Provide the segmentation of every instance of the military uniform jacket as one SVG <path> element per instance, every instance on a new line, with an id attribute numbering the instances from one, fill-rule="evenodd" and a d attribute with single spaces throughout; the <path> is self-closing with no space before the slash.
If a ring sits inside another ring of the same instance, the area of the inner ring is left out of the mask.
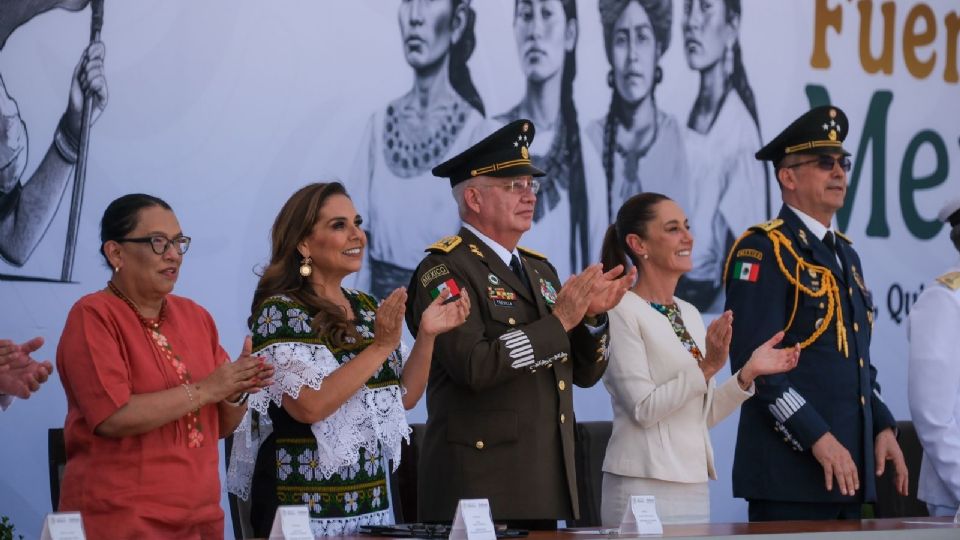
<path id="1" fill-rule="evenodd" d="M 802 350 L 797 367 L 788 373 L 757 378 L 756 396 L 744 403 L 741 411 L 733 470 L 734 496 L 750 499 L 809 502 L 854 502 L 875 499 L 874 436 L 896 423 L 881 397 L 869 351 L 874 313 L 871 295 L 865 284 L 860 259 L 846 238 L 837 234 L 837 256 L 808 229 L 793 211 L 784 205 L 777 221 L 751 229 L 733 248 L 725 271 L 727 308 L 733 310 L 734 322 L 730 351 L 731 369 L 735 372 L 745 364 L 754 350 L 778 331 L 785 329 L 784 348 L 800 342 Z M 829 430 L 851 454 L 858 467 L 861 489 L 853 496 L 842 496 L 835 482 L 833 491 L 826 492 L 823 469 L 810 451 L 814 443 Z M 787 276 L 799 280 L 799 289 Z"/>
<path id="2" fill-rule="evenodd" d="M 927 503 L 956 508 L 960 503 L 960 362 L 956 356 L 960 346 L 960 335 L 957 331 L 960 324 L 960 261 L 945 273 L 927 285 L 910 311 L 908 331 L 909 340 L 908 399 L 912 419 L 923 449 L 923 457 L 920 469 L 917 497 Z"/>
<path id="3" fill-rule="evenodd" d="M 427 391 L 428 424 L 420 452 L 418 494 L 419 520 L 451 521 L 459 498 L 488 498 L 495 520 L 526 519 L 571 519 L 579 516 L 575 474 L 573 384 L 585 387 L 597 383 L 606 366 L 607 327 L 593 335 L 582 322 L 568 334 L 558 319 L 550 314 L 561 284 L 553 267 L 543 257 L 521 249 L 522 265 L 531 285 L 527 287 L 487 245 L 467 229 L 434 245 L 415 272 L 408 290 L 407 324 L 416 336 L 420 316 L 431 300 L 431 291 L 452 281 L 471 295 L 471 312 L 463 325 L 436 338 Z"/>

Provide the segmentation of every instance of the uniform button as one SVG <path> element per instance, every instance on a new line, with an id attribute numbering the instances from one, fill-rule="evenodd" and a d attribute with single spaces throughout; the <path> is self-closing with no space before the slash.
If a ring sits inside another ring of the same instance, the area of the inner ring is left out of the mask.
<path id="1" fill-rule="evenodd" d="M 565 416 L 562 412 L 560 415 L 560 422 L 561 424 L 565 423 Z"/>
<path id="2" fill-rule="evenodd" d="M 511 318 L 508 318 L 508 322 L 510 325 L 514 325 L 516 324 L 516 320 L 513 317 L 509 317 Z"/>
<path id="3" fill-rule="evenodd" d="M 865 400 L 864 396 L 861 396 L 860 399 L 861 405 L 864 406 L 865 406 Z"/>
<path id="4" fill-rule="evenodd" d="M 859 358 L 859 367 L 862 368 L 864 367 L 864 362 L 863 358 Z"/>
<path id="5" fill-rule="evenodd" d="M 566 387 L 565 381 L 561 380 L 558 383 L 559 390 L 563 391 Z"/>
<path id="6" fill-rule="evenodd" d="M 859 330 L 859 326 L 857 322 L 854 322 L 853 324 L 853 328 L 855 332 L 858 332 Z"/>
<path id="7" fill-rule="evenodd" d="M 850 296 L 853 296 L 853 291 L 852 286 L 848 288 L 848 292 Z"/>
<path id="8" fill-rule="evenodd" d="M 825 305 L 822 301 L 820 304 L 819 302 L 819 308 L 821 309 L 825 309 Z"/>
<path id="9" fill-rule="evenodd" d="M 823 324 L 824 320 L 823 318 L 818 318 L 815 322 L 815 328 L 818 328 Z"/>
<path id="10" fill-rule="evenodd" d="M 478 440 L 475 444 L 475 446 L 478 450 L 482 450 L 484 447 L 484 443 L 482 440 Z"/>

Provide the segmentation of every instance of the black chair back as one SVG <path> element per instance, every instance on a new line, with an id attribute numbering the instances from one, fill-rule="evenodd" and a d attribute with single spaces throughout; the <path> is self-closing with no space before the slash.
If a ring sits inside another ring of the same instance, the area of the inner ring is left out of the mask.
<path id="1" fill-rule="evenodd" d="M 391 476 L 391 494 L 394 507 L 394 515 L 396 523 L 414 523 L 418 520 L 417 516 L 418 508 L 417 489 L 419 449 L 425 433 L 426 425 L 422 423 L 416 423 L 409 426 L 413 429 L 410 435 L 410 445 L 402 444 L 401 459 L 398 469 Z"/>
<path id="2" fill-rule="evenodd" d="M 883 475 L 877 480 L 877 500 L 874 506 L 875 518 L 913 517 L 928 516 L 926 504 L 916 498 L 920 468 L 923 450 L 912 421 L 898 421 L 897 425 L 899 432 L 898 440 L 909 472 L 909 494 L 905 497 L 900 495 L 896 492 L 894 480 L 894 467 L 888 462 Z"/>
<path id="3" fill-rule="evenodd" d="M 67 457 L 66 453 L 63 428 L 50 428 L 48 431 L 48 457 L 51 506 L 53 513 L 58 510 L 60 495 L 60 487 L 65 467 Z"/>
<path id="4" fill-rule="evenodd" d="M 251 506 L 252 499 L 246 501 L 229 492 L 227 494 L 235 540 L 252 537 L 253 533 L 253 529 L 250 518 Z M 224 453 L 226 470 L 229 470 L 233 439 L 233 434 L 224 439 Z"/>
<path id="5" fill-rule="evenodd" d="M 600 511 L 602 484 L 602 465 L 606 450 L 612 431 L 612 421 L 606 421 L 577 422 L 575 433 L 575 457 L 577 480 L 577 487 L 580 509 L 580 519 L 567 522 L 567 527 L 596 527 L 601 525 L 601 515 Z"/>

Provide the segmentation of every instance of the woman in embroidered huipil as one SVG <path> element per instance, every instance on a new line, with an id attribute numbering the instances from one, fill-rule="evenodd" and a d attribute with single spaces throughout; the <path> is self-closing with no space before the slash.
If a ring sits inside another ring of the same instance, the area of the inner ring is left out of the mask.
<path id="1" fill-rule="evenodd" d="M 769 187 L 764 163 L 756 160 L 754 154 L 761 145 L 760 132 L 756 102 L 743 65 L 739 36 L 741 0 L 684 0 L 683 20 L 684 50 L 689 67 L 700 74 L 699 90 L 688 118 L 685 140 L 690 162 L 693 198 L 690 217 L 693 229 L 700 232 L 700 239 L 693 251 L 693 268 L 680 282 L 678 294 L 702 310 L 721 311 L 723 302 L 721 293 L 722 265 L 735 238 L 752 225 L 767 218 L 769 205 Z"/>
<path id="2" fill-rule="evenodd" d="M 224 517 L 220 502 L 218 438 L 233 431 L 244 415 L 246 395 L 268 385 L 274 368 L 251 356 L 249 337 L 237 362 L 231 362 L 219 342 L 217 330 L 208 312 L 191 300 L 171 294 L 189 243 L 168 203 L 150 195 L 134 194 L 118 198 L 107 207 L 101 222 L 101 252 L 113 273 L 105 289 L 78 299 L 69 313 L 57 351 L 57 365 L 67 398 L 65 437 L 67 456 L 58 511 L 80 511 L 88 538 L 135 539 L 184 538 L 223 539 Z"/>
<path id="3" fill-rule="evenodd" d="M 394 523 L 387 490 L 388 461 L 399 464 L 401 439 L 409 438 L 405 410 L 414 406 L 425 390 L 435 336 L 465 322 L 470 303 L 465 293 L 458 299 L 442 305 L 449 293 L 442 294 L 425 310 L 418 338 L 410 351 L 400 342 L 406 298 L 405 289 L 396 289 L 380 304 L 369 294 L 341 287 L 342 279 L 360 269 L 366 242 L 361 219 L 340 182 L 310 184 L 293 195 L 282 208 L 272 228 L 272 254 L 257 286 L 249 321 L 254 339 L 254 351 L 276 366 L 275 384 L 251 400 L 250 411 L 235 435 L 227 488 L 244 498 L 252 494 L 251 520 L 256 536 L 268 536 L 278 504 L 307 504 L 315 535 L 352 534 L 358 526 Z"/>
<path id="4" fill-rule="evenodd" d="M 532 158 L 547 174 L 542 178 L 535 209 L 533 226 L 524 236 L 525 245 L 542 252 L 553 254 L 552 262 L 562 280 L 580 271 L 594 260 L 608 221 L 605 183 L 599 178 L 588 184 L 585 176 L 581 142 L 582 134 L 573 97 L 573 85 L 576 75 L 576 46 L 579 30 L 576 0 L 516 0 L 513 27 L 521 68 L 526 79 L 525 92 L 519 103 L 495 119 L 507 123 L 522 118 L 532 119 L 537 128 L 537 137 L 531 145 Z"/>
<path id="5" fill-rule="evenodd" d="M 691 197 L 690 180 L 686 153 L 680 127 L 674 118 L 656 106 L 655 91 L 663 76 L 660 59 L 670 44 L 673 0 L 599 0 L 599 8 L 606 55 L 611 68 L 606 81 L 613 91 L 609 111 L 605 116 L 590 123 L 587 128 L 590 152 L 584 152 L 588 178 L 601 177 L 606 181 L 608 223 L 612 222 L 616 211 L 632 195 L 647 191 L 667 194 L 682 207 L 687 207 Z"/>
<path id="6" fill-rule="evenodd" d="M 603 377 L 614 411 L 613 429 L 604 460 L 601 511 L 603 526 L 617 526 L 632 495 L 655 495 L 658 514 L 664 523 L 707 522 L 710 518 L 708 480 L 716 477 L 708 429 L 731 413 L 754 393 L 754 377 L 791 370 L 799 359 L 799 348 L 773 349 L 784 338 L 781 331 L 756 350 L 743 368 L 718 386 L 714 376 L 726 364 L 734 314 L 725 311 L 705 329 L 701 314 L 693 305 L 674 296 L 679 277 L 690 270 L 693 241 L 684 211 L 672 200 L 656 192 L 633 196 L 621 207 L 604 240 L 602 257 L 604 268 L 632 264 L 638 269 L 638 281 L 609 314 L 611 343 L 609 365 Z"/>
<path id="7" fill-rule="evenodd" d="M 449 190 L 439 188 L 430 171 L 432 167 L 462 152 L 492 130 L 486 125 L 484 104 L 473 83 L 467 63 L 476 44 L 474 25 L 476 16 L 468 0 L 401 0 L 398 17 L 404 57 L 413 71 L 413 85 L 409 92 L 395 99 L 372 115 L 361 139 L 348 183 L 356 205 L 367 218 L 364 229 L 369 235 L 369 263 L 359 273 L 356 286 L 382 299 L 393 289 L 407 284 L 422 255 L 422 250 L 442 236 L 456 234 L 461 222 L 455 206 L 450 204 Z"/>

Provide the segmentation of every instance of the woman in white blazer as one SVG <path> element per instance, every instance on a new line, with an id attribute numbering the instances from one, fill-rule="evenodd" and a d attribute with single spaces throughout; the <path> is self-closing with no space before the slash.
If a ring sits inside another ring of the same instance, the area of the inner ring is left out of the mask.
<path id="1" fill-rule="evenodd" d="M 647 192 L 626 200 L 604 238 L 602 259 L 605 268 L 631 263 L 638 269 L 638 282 L 616 307 L 608 313 L 611 339 L 609 364 L 602 380 L 610 393 L 614 415 L 612 435 L 604 458 L 601 515 L 604 527 L 619 525 L 631 495 L 654 495 L 658 514 L 663 523 L 709 522 L 709 501 L 708 480 L 717 478 L 708 430 L 753 395 L 755 376 L 788 371 L 797 365 L 799 349 L 774 349 L 784 336 L 781 331 L 757 349 L 742 370 L 718 386 L 713 376 L 726 364 L 734 317 L 730 311 L 721 314 L 706 330 L 700 312 L 691 304 L 673 296 L 679 278 L 692 267 L 691 252 L 693 241 L 685 214 L 677 204 L 666 196 Z"/>

